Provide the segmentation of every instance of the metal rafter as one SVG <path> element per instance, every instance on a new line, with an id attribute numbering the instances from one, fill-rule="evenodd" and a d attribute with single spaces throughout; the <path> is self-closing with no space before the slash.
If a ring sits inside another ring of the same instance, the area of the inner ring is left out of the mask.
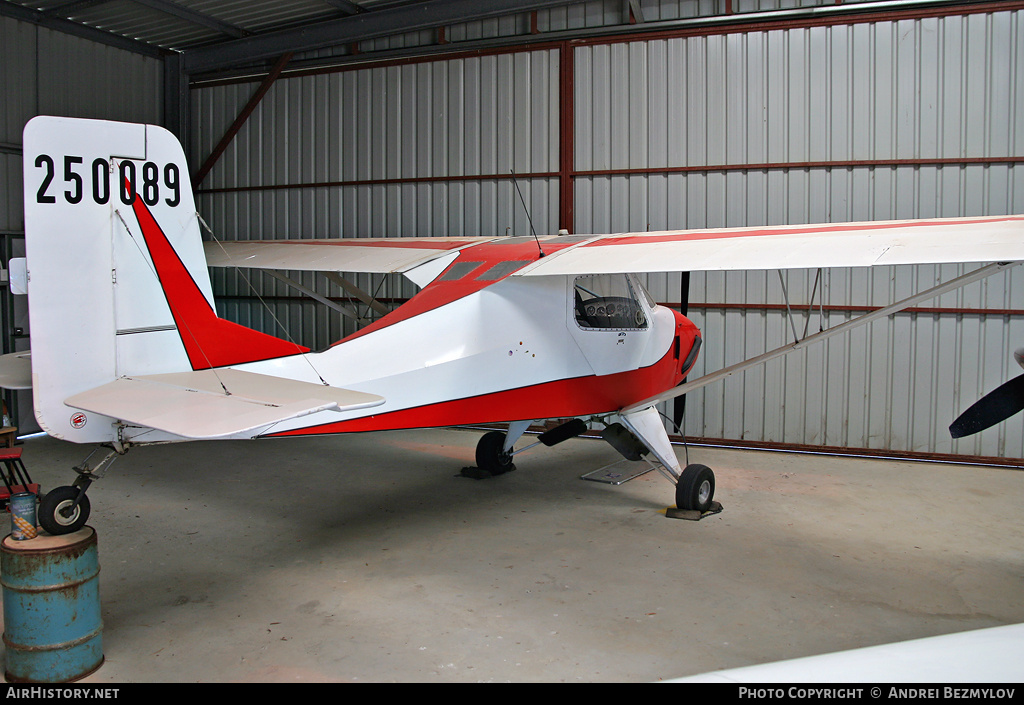
<path id="1" fill-rule="evenodd" d="M 630 24 L 642 23 L 645 21 L 643 15 L 641 6 L 639 0 L 624 0 L 624 19 L 625 23 Z"/>
<path id="2" fill-rule="evenodd" d="M 440 27 L 445 25 L 527 12 L 534 10 L 573 4 L 581 0 L 431 0 L 366 12 L 280 31 L 276 31 L 193 49 L 186 52 L 186 71 L 191 74 L 236 65 L 255 62 L 277 56 L 289 51 L 304 52 L 384 36 Z"/>
<path id="3" fill-rule="evenodd" d="M 43 14 L 47 16 L 69 18 L 77 13 L 78 11 L 109 3 L 112 0 L 71 0 L 71 1 L 56 5 L 44 11 Z"/>
<path id="4" fill-rule="evenodd" d="M 213 167 L 263 98 L 270 89 L 292 57 L 292 53 L 284 53 L 277 61 L 267 77 L 262 82 L 220 141 L 193 177 L 193 188 L 198 187 L 209 172 Z"/>
<path id="5" fill-rule="evenodd" d="M 46 13 L 23 6 L 7 0 L 0 0 L 0 16 L 5 16 L 105 45 L 156 58 L 163 58 L 168 52 L 159 47 L 79 23 L 54 14 Z"/>
<path id="6" fill-rule="evenodd" d="M 203 13 L 198 12 L 166 0 L 129 0 L 133 3 L 151 8 L 194 24 L 200 25 L 235 38 L 250 37 L 252 33 L 238 26 L 222 21 Z"/>
<path id="7" fill-rule="evenodd" d="M 342 11 L 349 15 L 362 13 L 367 11 L 366 9 L 348 0 L 321 0 L 325 3 Z"/>
<path id="8" fill-rule="evenodd" d="M 166 0 L 129 0 L 129 2 L 150 8 L 193 24 L 199 25 L 226 35 L 233 38 L 240 38 L 253 35 L 252 33 L 238 26 L 223 21 L 204 13 L 199 12 Z M 50 8 L 42 13 L 48 17 L 58 17 L 70 20 L 77 12 L 101 5 L 108 4 L 112 0 L 73 0 Z M 340 0 L 341 8 L 353 4 Z"/>

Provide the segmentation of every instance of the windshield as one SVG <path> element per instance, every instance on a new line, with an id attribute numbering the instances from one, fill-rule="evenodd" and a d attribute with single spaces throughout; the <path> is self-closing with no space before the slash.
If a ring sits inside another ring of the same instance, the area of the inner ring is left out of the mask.
<path id="1" fill-rule="evenodd" d="M 574 285 L 574 308 L 576 320 L 580 327 L 587 329 L 645 329 L 647 325 L 646 315 L 636 296 L 627 276 L 623 273 L 612 275 L 591 275 L 576 278 Z"/>

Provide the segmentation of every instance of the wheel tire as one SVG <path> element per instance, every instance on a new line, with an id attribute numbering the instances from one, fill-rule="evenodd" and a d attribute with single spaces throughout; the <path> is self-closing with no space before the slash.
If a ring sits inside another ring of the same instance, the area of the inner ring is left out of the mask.
<path id="1" fill-rule="evenodd" d="M 476 448 L 476 462 L 479 469 L 492 474 L 499 474 L 513 470 L 512 455 L 503 451 L 506 434 L 500 431 L 491 431 L 482 436 Z"/>
<path id="2" fill-rule="evenodd" d="M 66 512 L 78 496 L 79 489 L 72 486 L 61 486 L 52 490 L 41 499 L 38 511 L 38 520 L 41 527 L 48 533 L 52 535 L 61 535 L 74 532 L 82 528 L 88 519 L 91 509 L 87 495 L 83 496 L 80 502 L 70 515 L 66 516 L 61 512 Z"/>
<path id="3" fill-rule="evenodd" d="M 708 466 L 697 464 L 691 464 L 684 469 L 676 487 L 676 500 L 677 508 L 688 510 L 706 511 L 710 508 L 714 496 L 715 484 L 714 472 Z"/>

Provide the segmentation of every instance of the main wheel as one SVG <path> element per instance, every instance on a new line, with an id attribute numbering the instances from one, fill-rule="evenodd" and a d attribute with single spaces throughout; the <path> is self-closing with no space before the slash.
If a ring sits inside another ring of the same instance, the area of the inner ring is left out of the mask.
<path id="1" fill-rule="evenodd" d="M 88 519 L 91 509 L 88 497 L 83 495 L 80 502 L 73 507 L 75 501 L 79 494 L 79 489 L 72 486 L 62 486 L 53 489 L 41 499 L 38 511 L 38 520 L 41 527 L 51 535 L 59 535 L 71 533 L 82 528 Z"/>
<path id="2" fill-rule="evenodd" d="M 504 446 L 506 434 L 500 431 L 491 431 L 482 436 L 476 448 L 476 462 L 478 468 L 492 474 L 500 474 L 514 469 L 511 453 L 504 452 Z"/>
<path id="3" fill-rule="evenodd" d="M 676 504 L 678 509 L 695 510 L 703 512 L 709 509 L 713 499 L 715 486 L 715 479 L 713 471 L 708 466 L 697 464 L 691 464 L 684 469 L 676 487 Z"/>

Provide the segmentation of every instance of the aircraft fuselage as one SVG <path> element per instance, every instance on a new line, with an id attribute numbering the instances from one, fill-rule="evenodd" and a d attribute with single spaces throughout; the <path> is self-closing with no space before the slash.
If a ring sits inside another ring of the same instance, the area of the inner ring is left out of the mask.
<path id="1" fill-rule="evenodd" d="M 510 275 L 540 257 L 535 241 L 515 242 L 497 241 L 467 248 L 435 279 L 400 309 L 324 351 L 242 365 L 239 369 L 309 381 L 323 380 L 334 386 L 381 395 L 388 401 L 375 408 L 342 413 L 326 412 L 286 422 L 268 431 L 267 435 L 302 435 L 585 416 L 609 413 L 679 384 L 686 372 L 682 366 L 700 333 L 683 315 L 653 303 L 633 276 L 618 275 L 631 296 L 619 297 L 633 307 L 628 319 L 596 323 L 580 314 L 574 288 L 579 277 L 518 277 Z"/>

